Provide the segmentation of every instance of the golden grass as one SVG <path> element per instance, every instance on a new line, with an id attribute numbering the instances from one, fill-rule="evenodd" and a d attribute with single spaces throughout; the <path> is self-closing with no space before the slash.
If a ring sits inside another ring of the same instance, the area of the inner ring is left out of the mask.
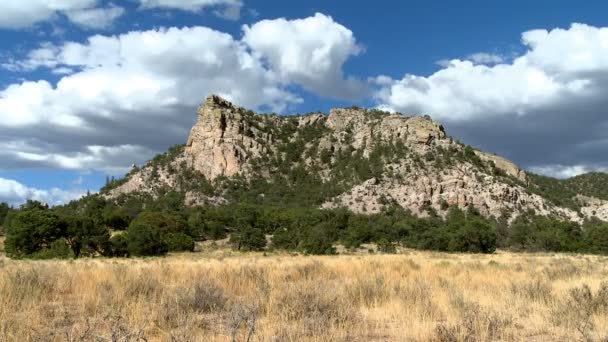
<path id="1" fill-rule="evenodd" d="M 381 255 L 312 257 L 285 255 L 238 254 L 223 252 L 175 255 L 164 258 L 136 259 L 87 259 L 72 261 L 15 261 L 0 257 L 0 341 L 136 341 L 141 337 L 149 341 L 263 341 L 490 341 L 602 340 L 608 338 L 608 286 L 601 283 L 608 278 L 608 258 L 599 256 L 499 253 L 492 255 L 464 255 L 409 251 L 399 255 Z"/>

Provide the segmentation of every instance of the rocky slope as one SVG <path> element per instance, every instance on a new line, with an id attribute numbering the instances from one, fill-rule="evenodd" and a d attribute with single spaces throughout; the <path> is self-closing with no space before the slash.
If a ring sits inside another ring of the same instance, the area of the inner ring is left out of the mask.
<path id="1" fill-rule="evenodd" d="M 332 109 L 328 115 L 317 113 L 295 116 L 258 115 L 216 96 L 209 96 L 198 111 L 198 120 L 192 129 L 186 144 L 154 159 L 141 169 L 135 169 L 124 179 L 105 191 L 106 196 L 112 198 L 131 193 L 146 193 L 158 197 L 170 189 L 183 193 L 187 205 L 218 204 L 250 198 L 269 204 L 272 198 L 280 198 L 273 204 L 290 205 L 313 205 L 328 208 L 345 207 L 355 212 L 376 213 L 391 205 L 398 205 L 422 216 L 427 215 L 431 209 L 442 215 L 453 205 L 464 209 L 473 206 L 486 216 L 507 216 L 512 219 L 523 211 L 532 210 L 543 215 L 553 215 L 576 221 L 593 215 L 608 221 L 608 202 L 586 197 L 578 211 L 557 205 L 530 190 L 528 177 L 524 171 L 506 159 L 465 146 L 447 135 L 442 126 L 427 116 L 413 116 L 356 108 Z M 300 203 L 286 203 L 295 198 Z"/>

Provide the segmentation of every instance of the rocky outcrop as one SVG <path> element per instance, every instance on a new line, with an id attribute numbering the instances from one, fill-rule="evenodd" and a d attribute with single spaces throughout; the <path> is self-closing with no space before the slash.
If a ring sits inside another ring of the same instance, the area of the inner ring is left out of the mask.
<path id="1" fill-rule="evenodd" d="M 229 102 L 217 96 L 213 95 L 206 99 L 205 103 L 198 109 L 198 120 L 192 129 L 186 145 L 185 154 L 190 165 L 196 170 L 200 172 L 208 179 L 214 179 L 219 176 L 232 176 L 240 172 L 246 162 L 265 153 L 266 149 L 266 143 L 271 137 L 261 132 L 259 128 L 262 124 L 254 114 L 248 112 L 243 108 L 234 106 Z"/>
<path id="2" fill-rule="evenodd" d="M 530 193 L 520 186 L 498 182 L 493 176 L 481 174 L 470 165 L 462 165 L 439 172 L 431 169 L 417 171 L 400 181 L 392 178 L 379 179 L 373 178 L 355 186 L 350 190 L 324 203 L 322 207 L 329 208 L 346 207 L 356 212 L 363 213 L 379 213 L 384 209 L 385 205 L 396 204 L 411 211 L 418 216 L 427 216 L 426 208 L 432 208 L 440 214 L 445 214 L 449 208 L 455 206 L 465 210 L 472 205 L 484 216 L 490 216 L 499 217 L 505 213 L 513 219 L 522 211 L 533 210 L 540 215 L 552 215 L 579 222 L 581 218 L 573 210 L 553 206 L 540 196 Z M 392 165 L 393 170 L 401 166 Z"/>
<path id="3" fill-rule="evenodd" d="M 603 221 L 608 221 L 608 201 L 586 196 L 578 195 L 577 200 L 583 205 L 581 209 L 581 213 L 586 217 L 595 217 Z"/>
<path id="4" fill-rule="evenodd" d="M 385 115 L 387 114 L 375 115 L 376 112 L 358 108 L 349 108 L 345 109 L 332 109 L 328 117 L 326 124 L 333 132 L 351 132 L 353 136 L 352 147 L 359 148 L 364 145 L 371 146 L 370 142 L 376 140 L 380 142 L 395 142 L 399 140 L 417 149 L 422 149 L 435 143 L 440 142 L 446 138 L 445 132 L 442 126 L 427 116 L 410 116 L 399 114 Z"/>
<path id="5" fill-rule="evenodd" d="M 279 165 L 283 169 L 305 166 L 307 172 L 316 172 L 322 181 L 332 181 L 332 170 L 339 157 L 344 167 L 346 152 L 357 158 L 370 158 L 373 151 L 393 150 L 391 158 L 378 157 L 378 153 L 374 154 L 375 162 L 382 166 L 382 174 L 369 179 L 339 180 L 348 184 L 351 189 L 321 204 L 326 208 L 345 207 L 360 213 L 378 213 L 387 205 L 398 205 L 420 215 L 427 215 L 427 208 L 433 208 L 440 214 L 445 214 L 448 208 L 455 206 L 464 209 L 472 205 L 486 216 L 500 216 L 507 213 L 512 219 L 523 211 L 532 210 L 541 215 L 553 215 L 580 222 L 583 217 L 595 216 L 608 221 L 608 202 L 590 198 L 578 198 L 583 205 L 581 214 L 566 208 L 557 207 L 538 195 L 529 192 L 525 187 L 528 180 L 525 172 L 509 160 L 481 151 L 474 151 L 477 159 L 461 144 L 449 137 L 442 126 L 427 116 L 412 116 L 353 107 L 332 109 L 328 115 L 317 113 L 299 116 L 258 115 L 212 94 L 198 109 L 198 120 L 193 127 L 183 150 L 160 163 L 149 162 L 142 170 L 133 170 L 126 181 L 105 195 L 111 197 L 132 192 L 144 192 L 154 195 L 161 189 L 175 188 L 185 192 L 185 205 L 220 205 L 227 202 L 221 191 L 204 194 L 193 191 L 179 175 L 197 173 L 212 183 L 217 177 L 241 175 L 250 180 L 254 177 L 269 177 L 277 174 L 277 164 L 289 160 L 290 165 Z M 400 154 L 395 156 L 397 146 Z"/>
<path id="6" fill-rule="evenodd" d="M 485 161 L 490 161 L 494 163 L 495 167 L 503 171 L 508 175 L 516 178 L 526 183 L 527 179 L 525 172 L 512 162 L 506 159 L 496 155 L 480 151 L 475 151 L 475 154 L 481 159 Z"/>

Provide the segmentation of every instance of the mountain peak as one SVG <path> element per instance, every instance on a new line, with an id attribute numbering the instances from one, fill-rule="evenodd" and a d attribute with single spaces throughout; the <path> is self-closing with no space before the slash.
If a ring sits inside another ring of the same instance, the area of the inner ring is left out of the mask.
<path id="1" fill-rule="evenodd" d="M 379 213 L 388 205 L 397 205 L 423 216 L 430 207 L 443 216 L 451 205 L 464 209 L 472 205 L 484 216 L 499 216 L 509 212 L 514 217 L 531 209 L 542 215 L 555 215 L 573 220 L 582 220 L 575 211 L 554 204 L 541 196 L 528 191 L 528 181 L 526 173 L 513 163 L 501 157 L 479 151 L 455 141 L 446 134 L 442 125 L 428 116 L 406 115 L 356 107 L 331 109 L 329 115 L 317 114 L 298 116 L 275 116 L 257 115 L 217 95 L 210 95 L 201 106 L 197 122 L 193 127 L 184 149 L 172 155 L 162 167 L 152 164 L 134 174 L 124 185 L 114 190 L 115 194 L 133 191 L 149 191 L 166 186 L 188 193 L 189 205 L 205 202 L 229 201 L 231 189 L 218 186 L 224 181 L 239 180 L 246 182 L 235 184 L 240 192 L 264 202 L 279 198 L 282 206 L 291 198 L 297 198 L 293 191 L 302 192 L 297 182 L 305 182 L 306 187 L 317 187 L 303 198 L 306 204 L 330 208 L 344 207 L 359 213 Z M 206 193 L 192 184 L 198 177 L 208 183 L 214 190 Z M 605 213 L 594 209 L 589 212 Z M 254 195 L 253 191 L 262 191 Z"/>
<path id="2" fill-rule="evenodd" d="M 207 97 L 204 103 L 200 106 L 199 111 L 199 113 L 203 113 L 205 108 L 209 108 L 211 109 L 218 108 L 222 108 L 227 109 L 236 108 L 236 106 L 231 102 L 217 94 L 212 94 Z"/>

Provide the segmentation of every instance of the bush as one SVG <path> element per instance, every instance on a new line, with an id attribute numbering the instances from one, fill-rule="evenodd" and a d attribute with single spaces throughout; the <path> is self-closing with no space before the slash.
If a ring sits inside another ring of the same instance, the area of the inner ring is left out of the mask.
<path id="1" fill-rule="evenodd" d="M 327 224 L 321 224 L 312 228 L 306 235 L 304 239 L 300 243 L 299 247 L 303 252 L 308 254 L 327 255 L 335 254 L 337 252 L 333 246 L 334 239 L 332 238 L 331 233 Z"/>
<path id="2" fill-rule="evenodd" d="M 493 227 L 483 219 L 473 217 L 473 218 L 468 217 L 466 223 L 452 236 L 448 247 L 450 251 L 459 252 L 489 253 L 493 253 L 496 248 L 496 233 L 494 227 Z"/>
<path id="3" fill-rule="evenodd" d="M 138 222 L 134 222 L 129 226 L 127 235 L 128 249 L 129 254 L 133 256 L 144 256 L 165 255 L 168 251 L 168 245 L 163 241 L 162 236 L 160 231 Z"/>
<path id="4" fill-rule="evenodd" d="M 262 230 L 258 228 L 254 228 L 250 226 L 245 227 L 233 233 L 230 238 L 230 242 L 234 244 L 238 250 L 251 251 L 257 251 L 261 250 L 266 247 L 267 242 L 264 234 Z"/>
<path id="5" fill-rule="evenodd" d="M 74 254 L 66 242 L 62 239 L 59 239 L 52 242 L 49 247 L 45 248 L 34 253 L 29 256 L 34 259 L 64 259 L 71 258 L 75 256 Z"/>
<path id="6" fill-rule="evenodd" d="M 106 252 L 106 256 L 119 257 L 129 257 L 128 241 L 129 242 L 127 233 L 123 233 L 121 234 L 117 234 L 111 237 L 109 241 L 109 247 Z"/>
<path id="7" fill-rule="evenodd" d="M 380 252 L 385 253 L 392 254 L 396 253 L 396 248 L 394 244 L 389 241 L 385 239 L 382 239 L 377 242 L 378 250 Z"/>
<path id="8" fill-rule="evenodd" d="M 66 222 L 61 219 L 58 214 L 48 209 L 40 208 L 34 208 L 32 209 L 22 210 L 16 213 L 7 217 L 5 249 L 8 256 L 17 257 L 25 257 L 46 248 L 50 248 L 52 242 L 60 238 L 65 234 L 66 226 Z"/>
<path id="9" fill-rule="evenodd" d="M 169 251 L 175 252 L 190 251 L 194 251 L 195 244 L 193 239 L 189 236 L 183 233 L 167 233 L 163 238 L 164 243 L 167 245 Z"/>

